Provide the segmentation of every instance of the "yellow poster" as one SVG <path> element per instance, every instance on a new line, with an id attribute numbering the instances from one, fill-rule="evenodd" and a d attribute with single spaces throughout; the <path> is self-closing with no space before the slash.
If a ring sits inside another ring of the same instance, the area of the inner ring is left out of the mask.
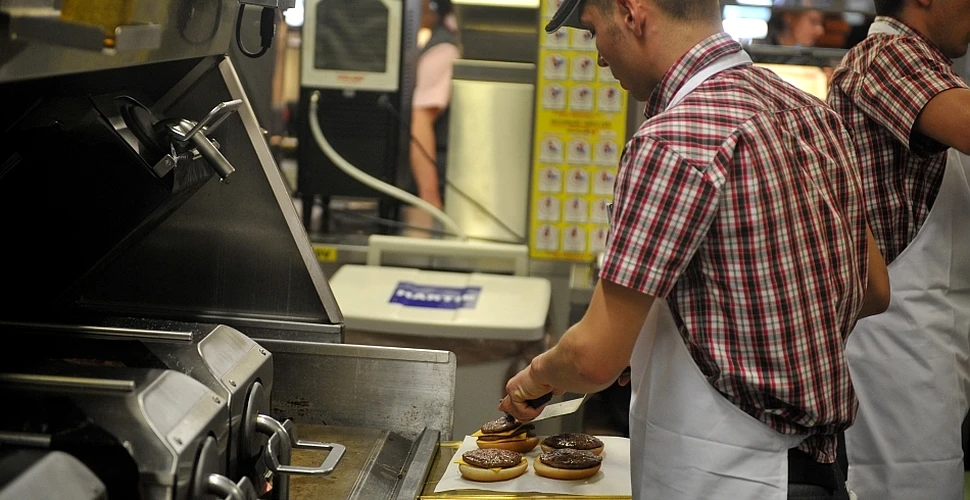
<path id="1" fill-rule="evenodd" d="M 537 259 L 572 261 L 590 261 L 605 248 L 608 225 L 606 205 L 611 201 L 618 163 L 626 138 L 627 96 L 608 68 L 598 67 L 595 44 L 589 32 L 566 28 L 549 35 L 543 29 L 559 4 L 559 0 L 541 0 L 540 39 L 536 96 L 530 216 L 530 256 Z"/>

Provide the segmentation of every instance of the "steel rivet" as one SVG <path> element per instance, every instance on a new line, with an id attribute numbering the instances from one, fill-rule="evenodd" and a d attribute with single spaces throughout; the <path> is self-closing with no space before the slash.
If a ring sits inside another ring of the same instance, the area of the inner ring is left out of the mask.
<path id="1" fill-rule="evenodd" d="M 260 354 L 265 355 L 267 354 L 267 351 L 265 349 L 261 348 L 259 350 Z"/>
<path id="2" fill-rule="evenodd" d="M 182 445 L 183 443 L 181 439 L 181 438 L 176 437 L 175 439 L 174 437 L 174 442 L 179 445 Z"/>
<path id="3" fill-rule="evenodd" d="M 221 401 L 219 397 L 215 396 L 213 396 L 213 401 L 217 404 L 221 404 Z"/>
<path id="4" fill-rule="evenodd" d="M 235 381 L 233 380 L 229 380 L 229 384 L 234 387 L 237 385 Z"/>

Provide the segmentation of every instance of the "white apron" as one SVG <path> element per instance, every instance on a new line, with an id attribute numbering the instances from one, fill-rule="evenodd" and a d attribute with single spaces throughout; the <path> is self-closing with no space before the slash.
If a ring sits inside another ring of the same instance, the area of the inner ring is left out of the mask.
<path id="1" fill-rule="evenodd" d="M 965 220 L 970 211 L 970 190 L 967 158 L 951 148 L 938 197 L 916 237 L 888 267 L 892 294 L 889 309 L 884 313 L 861 320 L 848 338 L 846 352 L 860 407 L 855 424 L 846 431 L 846 449 L 849 461 L 848 486 L 863 500 L 962 500 L 964 476 L 961 425 L 968 409 L 968 391 L 970 387 L 970 236 Z M 899 34 L 889 24 L 880 21 L 872 24 L 869 33 Z"/>
<path id="2" fill-rule="evenodd" d="M 731 403 L 709 383 L 691 357 L 665 301 L 657 299 L 642 328 L 631 358 L 631 396 L 630 411 L 631 462 L 633 498 L 643 500 L 786 500 L 788 485 L 788 450 L 798 445 L 806 436 L 782 435 L 746 413 Z M 743 51 L 717 61 L 688 81 L 668 106 L 668 110 L 708 78 L 727 68 L 750 63 L 750 58 Z"/>

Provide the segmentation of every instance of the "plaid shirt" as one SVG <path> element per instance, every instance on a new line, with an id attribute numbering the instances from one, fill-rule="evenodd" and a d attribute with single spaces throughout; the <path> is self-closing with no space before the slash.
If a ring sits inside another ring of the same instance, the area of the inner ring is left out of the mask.
<path id="1" fill-rule="evenodd" d="M 858 405 L 843 354 L 844 343 L 860 310 L 867 267 L 865 221 L 855 155 L 849 135 L 836 114 L 821 101 L 783 82 L 771 71 L 750 65 L 725 70 L 708 80 L 670 110 L 664 110 L 677 90 L 694 74 L 720 56 L 739 51 L 741 47 L 723 32 L 705 40 L 682 57 L 668 72 L 646 105 L 647 119 L 626 146 L 615 186 L 613 226 L 600 278 L 667 300 L 692 357 L 711 384 L 735 405 L 783 434 L 812 434 L 800 447 L 824 463 L 835 460 L 835 434 L 851 425 Z"/>
<path id="2" fill-rule="evenodd" d="M 873 35 L 853 47 L 833 74 L 828 102 L 842 117 L 856 141 L 870 226 L 879 247 L 888 262 L 893 261 L 915 237 L 927 217 L 939 190 L 946 161 L 946 146 L 914 130 L 917 117 L 930 100 L 944 90 L 968 87 L 952 68 L 952 62 L 926 38 L 902 22 L 889 17 L 877 17 L 900 31 L 901 35 Z"/>

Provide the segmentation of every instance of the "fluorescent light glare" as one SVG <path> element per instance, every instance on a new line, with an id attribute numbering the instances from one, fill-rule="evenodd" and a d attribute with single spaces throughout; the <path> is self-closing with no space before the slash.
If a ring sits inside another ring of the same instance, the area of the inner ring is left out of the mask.
<path id="1" fill-rule="evenodd" d="M 767 36 L 768 25 L 765 21 L 754 19 L 749 19 L 733 18 L 723 20 L 723 27 L 725 31 L 736 40 L 745 39 L 760 39 Z"/>

